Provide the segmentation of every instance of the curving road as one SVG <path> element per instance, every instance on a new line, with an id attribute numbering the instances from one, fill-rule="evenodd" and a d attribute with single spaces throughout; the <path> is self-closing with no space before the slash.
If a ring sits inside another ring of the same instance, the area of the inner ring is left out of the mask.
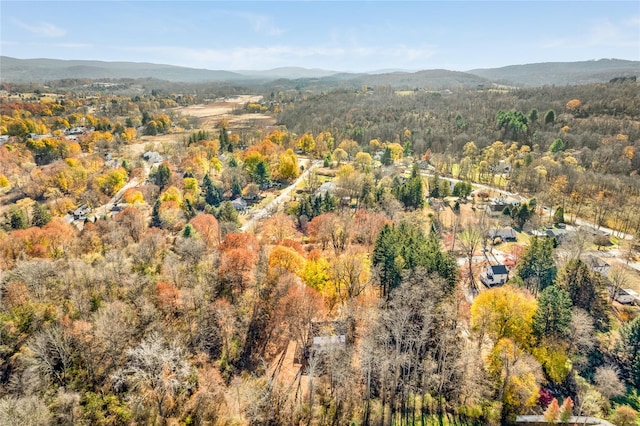
<path id="1" fill-rule="evenodd" d="M 323 162 L 319 160 L 315 160 L 291 185 L 282 190 L 281 194 L 264 207 L 261 209 L 254 212 L 252 216 L 240 229 L 242 231 L 246 231 L 252 227 L 257 221 L 269 216 L 273 210 L 287 198 L 292 190 L 294 190 L 297 186 L 311 171 L 319 166 Z"/>

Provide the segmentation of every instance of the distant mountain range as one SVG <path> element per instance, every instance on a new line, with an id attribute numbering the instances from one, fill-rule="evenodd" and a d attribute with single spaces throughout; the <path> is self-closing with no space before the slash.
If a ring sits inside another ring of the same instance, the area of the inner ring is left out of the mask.
<path id="1" fill-rule="evenodd" d="M 227 82 L 241 84 L 269 83 L 278 84 L 278 80 L 288 81 L 295 80 L 299 87 L 349 87 L 385 85 L 401 88 L 445 88 L 489 86 L 495 83 L 521 87 L 532 87 L 546 85 L 566 85 L 608 81 L 614 77 L 640 76 L 640 62 L 614 59 L 603 59 L 590 61 L 542 63 L 519 65 L 488 69 L 477 69 L 464 72 L 441 70 L 428 70 L 413 72 L 398 70 L 388 70 L 371 73 L 344 73 L 335 71 L 294 67 L 285 67 L 262 71 L 233 71 L 198 69 L 168 65 L 146 63 L 43 59 L 22 59 L 0 56 L 0 82 L 44 82 L 65 79 L 95 79 L 150 78 L 175 82 L 193 83 L 198 82 Z"/>

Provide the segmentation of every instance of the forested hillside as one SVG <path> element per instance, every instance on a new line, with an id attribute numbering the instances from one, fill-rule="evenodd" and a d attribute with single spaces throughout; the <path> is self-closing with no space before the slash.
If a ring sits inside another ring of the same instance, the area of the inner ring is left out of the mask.
<path id="1" fill-rule="evenodd" d="M 316 93 L 265 86 L 265 95 L 239 93 L 237 87 L 179 85 L 180 92 L 137 82 L 67 81 L 48 87 L 4 85 L 0 107 L 0 424 L 163 425 L 322 425 L 513 424 L 518 415 L 539 415 L 553 423 L 578 414 L 608 419 L 617 425 L 637 425 L 640 408 L 640 314 L 628 289 L 640 291 L 640 89 L 634 81 L 539 89 L 396 91 L 384 86 Z"/>
<path id="2" fill-rule="evenodd" d="M 502 184 L 510 189 L 539 197 L 543 202 L 570 204 L 569 209 L 582 210 L 583 203 L 598 200 L 606 205 L 607 215 L 598 222 L 638 230 L 639 223 L 616 224 L 622 212 L 638 208 L 640 157 L 640 88 L 633 80 L 604 84 L 516 90 L 468 90 L 428 92 L 397 92 L 383 88 L 372 91 L 341 91 L 308 96 L 304 99 L 287 105 L 278 116 L 279 122 L 296 133 L 315 133 L 330 132 L 336 140 L 352 139 L 364 150 L 373 153 L 388 143 L 397 143 L 417 158 L 428 158 L 442 174 L 492 183 L 501 161 L 509 164 L 509 179 Z"/>

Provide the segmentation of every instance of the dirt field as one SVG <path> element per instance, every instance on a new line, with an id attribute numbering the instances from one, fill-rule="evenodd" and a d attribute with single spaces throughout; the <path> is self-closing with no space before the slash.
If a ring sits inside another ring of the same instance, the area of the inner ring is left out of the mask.
<path id="1" fill-rule="evenodd" d="M 235 97 L 217 101 L 209 104 L 176 108 L 175 111 L 184 116 L 190 116 L 198 118 L 200 128 L 211 130 L 222 120 L 226 119 L 229 124 L 229 130 L 261 129 L 273 125 L 275 121 L 274 117 L 263 113 L 240 114 L 233 114 L 234 110 L 242 107 L 248 102 L 259 102 L 263 97 L 254 95 L 240 95 Z M 184 137 L 188 138 L 192 131 L 186 131 L 154 136 L 142 136 L 137 142 L 126 147 L 127 153 L 133 157 L 138 157 L 153 143 L 154 150 L 161 151 L 162 144 L 171 144 L 182 141 Z"/>
<path id="2" fill-rule="evenodd" d="M 177 108 L 176 111 L 185 116 L 192 116 L 200 119 L 200 126 L 204 128 L 210 128 L 215 126 L 223 119 L 228 119 L 230 130 L 242 128 L 242 129 L 251 128 L 255 125 L 262 126 L 273 125 L 275 121 L 273 117 L 261 113 L 241 114 L 233 114 L 234 110 L 243 106 L 247 103 L 260 101 L 263 96 L 249 95 L 240 95 L 232 98 L 228 98 L 204 105 L 195 105 Z"/>

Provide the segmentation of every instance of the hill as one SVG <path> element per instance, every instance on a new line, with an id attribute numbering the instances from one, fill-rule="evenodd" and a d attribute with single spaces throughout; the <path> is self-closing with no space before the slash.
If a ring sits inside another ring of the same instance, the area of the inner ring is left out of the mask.
<path id="1" fill-rule="evenodd" d="M 81 78 L 102 79 L 108 78 L 112 79 L 127 78 L 155 78 L 163 80 L 180 82 L 221 81 L 235 81 L 247 78 L 239 74 L 227 71 L 198 69 L 175 66 L 146 63 L 93 61 L 77 60 L 37 59 L 19 59 L 4 56 L 0 58 L 0 75 L 2 81 L 25 82 L 43 82 L 52 80 Z"/>
<path id="2" fill-rule="evenodd" d="M 570 85 L 596 83 L 608 81 L 615 77 L 636 76 L 640 75 L 640 62 L 615 59 L 602 59 L 598 60 L 575 62 L 553 62 L 518 65 L 513 65 L 499 68 L 471 70 L 467 72 L 496 82 L 523 87 L 537 87 L 547 85 Z"/>
<path id="3" fill-rule="evenodd" d="M 525 87 L 537 87 L 547 85 L 567 85 L 605 82 L 615 77 L 640 75 L 640 62 L 612 59 L 576 62 L 526 64 L 489 69 L 477 69 L 465 72 L 436 69 L 413 72 L 395 71 L 368 73 L 342 73 L 328 70 L 285 67 L 259 71 L 255 70 L 233 71 L 198 69 L 176 66 L 146 63 L 43 59 L 22 59 L 0 56 L 0 80 L 15 82 L 44 82 L 63 79 L 96 79 L 151 78 L 174 82 L 192 83 L 201 82 L 231 82 L 249 85 L 267 83 L 310 90 L 325 90 L 335 88 L 348 88 L 385 85 L 404 89 L 427 88 L 435 89 L 484 86 L 489 86 L 494 83 Z"/>

